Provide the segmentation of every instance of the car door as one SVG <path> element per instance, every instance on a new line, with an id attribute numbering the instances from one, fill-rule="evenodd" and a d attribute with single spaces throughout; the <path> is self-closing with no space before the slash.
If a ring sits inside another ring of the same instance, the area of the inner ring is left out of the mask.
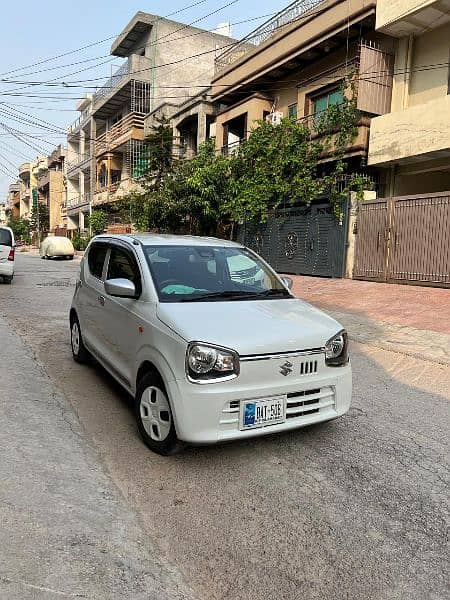
<path id="1" fill-rule="evenodd" d="M 130 387 L 143 324 L 142 313 L 142 272 L 134 251 L 124 245 L 110 244 L 110 250 L 106 272 L 105 280 L 120 278 L 128 279 L 134 283 L 136 290 L 136 298 L 129 298 L 113 297 L 105 293 L 105 301 L 102 326 L 107 344 L 108 353 L 106 359 L 110 368 L 123 383 Z"/>
<path id="2" fill-rule="evenodd" d="M 11 232 L 8 228 L 0 227 L 0 263 L 5 263 L 7 262 L 14 244 L 13 237 Z"/>
<path id="3" fill-rule="evenodd" d="M 77 310 L 83 339 L 88 348 L 96 355 L 102 358 L 106 352 L 106 341 L 104 335 L 102 322 L 105 299 L 104 281 L 103 279 L 109 247 L 106 242 L 94 242 L 89 248 L 87 254 L 84 258 L 82 266 L 82 271 L 80 275 L 80 285 L 77 295 Z"/>

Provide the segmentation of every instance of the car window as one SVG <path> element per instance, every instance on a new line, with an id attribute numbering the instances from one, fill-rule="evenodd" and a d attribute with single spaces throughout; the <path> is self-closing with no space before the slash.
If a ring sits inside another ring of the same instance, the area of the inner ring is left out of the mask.
<path id="1" fill-rule="evenodd" d="M 101 279 L 103 270 L 104 263 L 108 247 L 104 244 L 93 244 L 89 250 L 88 259 L 88 264 L 90 273 L 96 278 Z"/>
<path id="2" fill-rule="evenodd" d="M 112 247 L 108 266 L 107 279 L 111 279 L 122 278 L 127 279 L 133 282 L 135 286 L 138 296 L 141 292 L 142 288 L 140 271 L 136 260 L 131 253 L 123 249 L 116 247 Z"/>
<path id="3" fill-rule="evenodd" d="M 12 236 L 10 231 L 6 229 L 2 228 L 0 228 L 0 245 L 11 246 L 12 246 Z"/>
<path id="4" fill-rule="evenodd" d="M 200 298 L 211 298 L 212 293 L 217 299 L 224 294 L 230 298 L 244 295 L 249 299 L 280 296 L 291 297 L 273 273 L 262 263 L 258 257 L 245 248 L 235 247 L 189 246 L 175 245 L 171 246 L 144 246 L 144 250 L 160 301 L 169 302 L 196 300 Z"/>

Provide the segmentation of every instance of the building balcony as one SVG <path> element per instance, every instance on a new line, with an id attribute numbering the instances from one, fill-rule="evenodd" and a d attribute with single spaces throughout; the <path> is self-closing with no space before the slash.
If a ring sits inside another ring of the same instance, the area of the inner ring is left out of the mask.
<path id="1" fill-rule="evenodd" d="M 76 156 L 76 157 L 69 161 L 68 160 L 66 170 L 68 176 L 74 175 L 76 171 L 81 170 L 86 171 L 90 166 L 90 162 L 92 157 L 90 152 L 86 152 Z"/>
<path id="2" fill-rule="evenodd" d="M 30 177 L 30 172 L 31 166 L 29 162 L 28 162 L 21 164 L 18 169 L 19 177 L 23 178 Z"/>
<path id="3" fill-rule="evenodd" d="M 401 2 L 389 0 L 378 0 L 377 5 L 376 24 L 376 28 L 382 32 L 397 37 L 401 37 L 411 35 L 419 35 L 424 32 L 431 29 L 440 27 L 446 23 L 450 22 L 450 0 L 404 0 Z"/>
<path id="4" fill-rule="evenodd" d="M 130 105 L 133 96 L 135 100 L 136 106 L 131 106 L 131 108 L 145 113 L 149 111 L 149 93 L 152 69 L 152 62 L 149 58 L 135 54 L 131 54 L 128 58 L 126 62 L 116 71 L 103 87 L 96 92 L 93 99 L 93 113 L 96 118 L 105 120 L 109 117 L 113 116 L 123 105 Z M 135 94 L 134 89 L 137 82 L 142 82 L 147 83 L 149 89 L 142 93 Z"/>
<path id="5" fill-rule="evenodd" d="M 115 150 L 130 140 L 144 140 L 144 114 L 140 113 L 130 113 L 115 124 L 106 132 L 98 137 L 95 142 L 95 155 L 97 156 Z"/>
<path id="6" fill-rule="evenodd" d="M 450 96 L 448 95 L 437 99 L 396 112 L 391 113 L 372 119 L 371 125 L 368 164 L 386 166 L 396 164 L 407 164 L 412 162 L 425 161 L 437 158 L 449 159 L 450 155 L 450 122 L 448 118 L 450 111 Z"/>
<path id="7" fill-rule="evenodd" d="M 68 198 L 66 205 L 66 209 L 67 215 L 72 216 L 70 215 L 77 214 L 80 210 L 80 209 L 89 207 L 91 200 L 91 195 L 88 193 L 70 198 Z"/>
<path id="8" fill-rule="evenodd" d="M 279 81 L 290 74 L 304 70 L 346 44 L 352 44 L 368 31 L 373 31 L 375 19 L 376 0 L 298 0 L 250 34 L 239 43 L 218 56 L 216 60 L 216 72 L 212 81 L 212 98 L 217 101 L 238 100 L 246 90 L 254 89 L 262 82 L 266 91 L 269 81 Z"/>

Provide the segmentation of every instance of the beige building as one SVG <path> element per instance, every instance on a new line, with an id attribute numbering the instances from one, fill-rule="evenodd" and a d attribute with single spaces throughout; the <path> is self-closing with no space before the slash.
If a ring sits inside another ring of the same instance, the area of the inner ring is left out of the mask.
<path id="1" fill-rule="evenodd" d="M 66 217 L 66 186 L 64 170 L 64 166 L 66 151 L 60 144 L 45 160 L 39 161 L 36 176 L 36 185 L 38 192 L 38 200 L 49 208 L 49 232 L 54 233 L 67 226 Z"/>
<path id="2" fill-rule="evenodd" d="M 387 195 L 394 196 L 440 192 L 450 190 L 450 90 L 449 86 L 450 26 L 450 0 L 431 1 L 405 0 L 400 1 L 378 0 L 376 26 L 378 32 L 391 36 L 395 43 L 396 51 L 391 105 L 388 113 L 373 119 L 371 127 L 368 162 L 370 166 L 381 167 L 387 182 Z"/>
<path id="3" fill-rule="evenodd" d="M 7 202 L 7 206 L 9 213 L 12 217 L 16 218 L 20 217 L 20 194 L 21 184 L 20 180 L 16 182 L 9 185 L 8 191 Z"/>
<path id="4" fill-rule="evenodd" d="M 218 112 L 216 124 L 216 146 L 225 154 L 246 139 L 257 121 L 269 118 L 275 125 L 281 118 L 290 117 L 304 122 L 313 129 L 314 117 L 330 105 L 343 102 L 343 81 L 353 76 L 356 86 L 357 106 L 361 113 L 357 135 L 346 153 L 351 168 L 359 170 L 367 155 L 371 118 L 389 111 L 392 80 L 393 44 L 389 37 L 375 31 L 376 3 L 363 0 L 326 0 L 309 3 L 306 11 L 302 2 L 294 3 L 246 37 L 236 46 L 226 50 L 216 58 L 216 72 L 212 82 L 212 99 L 225 107 Z M 375 69 L 378 73 L 366 78 L 365 73 Z"/>
<path id="5" fill-rule="evenodd" d="M 27 162 L 20 165 L 18 170 L 20 186 L 19 211 L 19 216 L 22 218 L 29 219 L 31 215 L 32 202 L 31 195 L 31 180 L 32 162 Z"/>

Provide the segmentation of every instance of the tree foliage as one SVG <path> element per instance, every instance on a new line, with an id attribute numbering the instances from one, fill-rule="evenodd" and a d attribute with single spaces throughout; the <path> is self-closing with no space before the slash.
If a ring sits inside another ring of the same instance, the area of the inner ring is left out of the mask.
<path id="1" fill-rule="evenodd" d="M 307 204 L 320 197 L 328 197 L 332 203 L 337 217 L 341 217 L 340 201 L 354 188 L 360 195 L 368 183 L 364 178 L 346 173 L 345 150 L 356 136 L 358 117 L 353 86 L 348 84 L 343 104 L 332 106 L 308 122 L 303 120 L 283 119 L 280 125 L 274 126 L 264 120 L 257 123 L 244 143 L 228 158 L 216 152 L 214 141 L 210 140 L 201 145 L 196 156 L 190 160 L 179 160 L 174 151 L 173 136 L 169 121 L 163 117 L 155 125 L 145 142 L 146 172 L 141 179 L 141 191 L 136 191 L 123 198 L 117 207 L 124 221 L 131 222 L 140 230 L 185 231 L 196 234 L 214 234 L 223 224 L 249 220 L 266 221 L 271 211 L 301 202 Z M 322 160 L 325 156 L 328 160 L 325 166 Z"/>
<path id="2" fill-rule="evenodd" d="M 34 233 L 40 232 L 41 237 L 49 232 L 49 209 L 47 205 L 39 201 L 33 204 L 31 213 L 30 222 L 30 231 Z"/>
<path id="3" fill-rule="evenodd" d="M 7 222 L 7 226 L 11 228 L 14 234 L 14 238 L 23 240 L 26 242 L 30 242 L 30 224 L 28 220 L 20 217 L 16 217 L 10 216 Z"/>
<path id="4" fill-rule="evenodd" d="M 108 220 L 107 215 L 104 211 L 100 210 L 93 210 L 88 218 L 88 225 L 91 229 L 92 235 L 97 235 L 102 233 L 106 230 Z"/>

